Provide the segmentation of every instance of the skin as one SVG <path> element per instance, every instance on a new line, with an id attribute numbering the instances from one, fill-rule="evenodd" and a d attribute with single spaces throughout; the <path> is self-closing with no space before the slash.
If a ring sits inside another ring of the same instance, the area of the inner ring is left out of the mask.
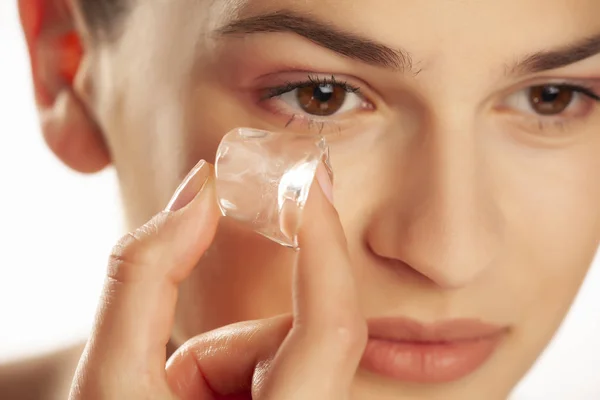
<path id="1" fill-rule="evenodd" d="M 313 76 L 330 77 L 360 87 L 367 105 L 328 118 L 322 130 L 331 145 L 335 206 L 347 241 L 348 265 L 343 266 L 356 279 L 356 298 L 364 318 L 406 316 L 425 322 L 456 318 L 476 318 L 508 328 L 508 334 L 492 358 L 467 379 L 438 385 L 416 385 L 393 381 L 358 370 L 352 386 L 353 399 L 459 399 L 504 398 L 535 361 L 562 321 L 588 269 L 600 240 L 600 111 L 597 103 L 582 95 L 559 116 L 539 116 L 528 107 L 527 87 L 558 81 L 582 83 L 600 93 L 600 55 L 557 69 L 534 73 L 513 72 L 512 64 L 534 53 L 563 47 L 600 33 L 600 4 L 593 0 L 419 1 L 413 0 L 329 1 L 142 1 L 127 17 L 120 36 L 113 40 L 93 39 L 75 4 L 37 0 L 20 11 L 33 62 L 33 73 L 45 140 L 58 157 L 77 171 L 94 172 L 112 164 L 118 172 L 128 224 L 133 230 L 165 207 L 178 184 L 200 158 L 212 163 L 218 142 L 227 131 L 242 125 L 282 132 L 318 134 L 302 117 L 286 126 L 295 110 L 281 100 L 257 101 L 266 88 Z M 290 252 L 228 221 L 221 221 L 209 250 L 181 284 L 170 339 L 173 349 L 202 333 L 240 321 L 265 319 L 292 311 Z M 412 71 L 378 67 L 346 58 L 288 32 L 220 37 L 214 32 L 234 18 L 270 12 L 283 8 L 312 16 L 334 26 L 411 53 Z M 80 41 L 57 40 L 71 34 Z M 72 17 L 61 10 L 71 7 Z"/>

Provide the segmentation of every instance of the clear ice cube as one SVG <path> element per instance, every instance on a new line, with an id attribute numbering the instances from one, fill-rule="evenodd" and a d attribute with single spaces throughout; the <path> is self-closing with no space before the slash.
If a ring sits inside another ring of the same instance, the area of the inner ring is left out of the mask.
<path id="1" fill-rule="evenodd" d="M 330 174 L 329 155 L 325 139 L 321 136 L 284 134 L 246 128 L 238 128 L 226 134 L 219 145 L 215 163 L 216 188 L 219 205 L 224 216 L 230 217 L 247 226 L 256 232 L 282 245 L 295 248 L 298 246 L 296 232 L 289 232 L 282 228 L 282 213 L 292 212 L 296 214 L 294 218 L 299 221 L 309 193 L 319 163 L 323 163 Z"/>

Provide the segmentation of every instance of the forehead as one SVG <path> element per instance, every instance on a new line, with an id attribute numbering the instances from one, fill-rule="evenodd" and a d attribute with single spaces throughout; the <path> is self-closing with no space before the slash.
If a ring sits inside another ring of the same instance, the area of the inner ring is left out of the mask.
<path id="1" fill-rule="evenodd" d="M 284 10 L 310 16 L 332 26 L 364 36 L 391 47 L 404 49 L 424 60 L 440 59 L 463 51 L 466 58 L 484 50 L 488 53 L 509 49 L 516 54 L 526 53 L 550 47 L 559 47 L 600 33 L 600 1 L 595 0 L 330 0 L 181 0 L 170 2 L 148 0 L 164 9 L 159 12 L 148 14 L 154 19 L 163 19 L 173 34 L 196 34 L 202 36 L 221 27 L 232 20 Z"/>
<path id="2" fill-rule="evenodd" d="M 212 58 L 213 50 L 219 47 L 217 31 L 235 21 L 276 13 L 281 11 L 311 18 L 330 28 L 352 34 L 409 54 L 415 70 L 432 72 L 439 81 L 464 75 L 472 81 L 478 73 L 483 81 L 502 76 L 506 69 L 533 54 L 568 46 L 600 34 L 600 0 L 302 0 L 180 0 L 174 1 L 152 0 L 137 0 L 137 6 L 128 22 L 129 39 L 122 54 L 150 52 L 153 59 L 169 60 L 168 71 L 174 71 L 177 64 L 184 70 L 190 65 Z M 254 50 L 262 57 L 275 52 L 279 55 L 305 51 L 320 61 L 322 53 L 290 33 L 285 40 L 273 39 L 268 35 L 240 35 L 242 40 L 253 39 Z M 141 37 L 147 45 L 142 50 L 139 45 Z M 229 53 L 241 48 L 227 47 Z"/>

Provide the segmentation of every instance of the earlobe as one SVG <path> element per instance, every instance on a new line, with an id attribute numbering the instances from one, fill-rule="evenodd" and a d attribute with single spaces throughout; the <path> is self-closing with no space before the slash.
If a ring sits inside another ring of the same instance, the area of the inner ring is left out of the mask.
<path id="1" fill-rule="evenodd" d="M 80 172 L 87 173 L 96 172 L 106 167 L 110 162 L 109 153 L 101 131 L 92 114 L 86 97 L 90 93 L 80 93 L 81 82 L 87 81 L 89 77 L 83 61 L 87 55 L 69 9 L 68 0 L 19 0 L 19 7 L 21 20 L 30 56 L 36 100 L 40 114 L 42 131 L 46 142 L 52 151 L 68 166 Z"/>

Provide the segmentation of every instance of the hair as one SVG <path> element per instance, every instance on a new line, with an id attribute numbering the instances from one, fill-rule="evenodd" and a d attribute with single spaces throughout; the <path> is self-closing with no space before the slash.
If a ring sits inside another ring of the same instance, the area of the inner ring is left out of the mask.
<path id="1" fill-rule="evenodd" d="M 121 20 L 127 9 L 127 0 L 78 0 L 85 20 L 88 25 L 95 36 L 105 38 L 111 38 L 115 36 L 118 23 Z"/>

